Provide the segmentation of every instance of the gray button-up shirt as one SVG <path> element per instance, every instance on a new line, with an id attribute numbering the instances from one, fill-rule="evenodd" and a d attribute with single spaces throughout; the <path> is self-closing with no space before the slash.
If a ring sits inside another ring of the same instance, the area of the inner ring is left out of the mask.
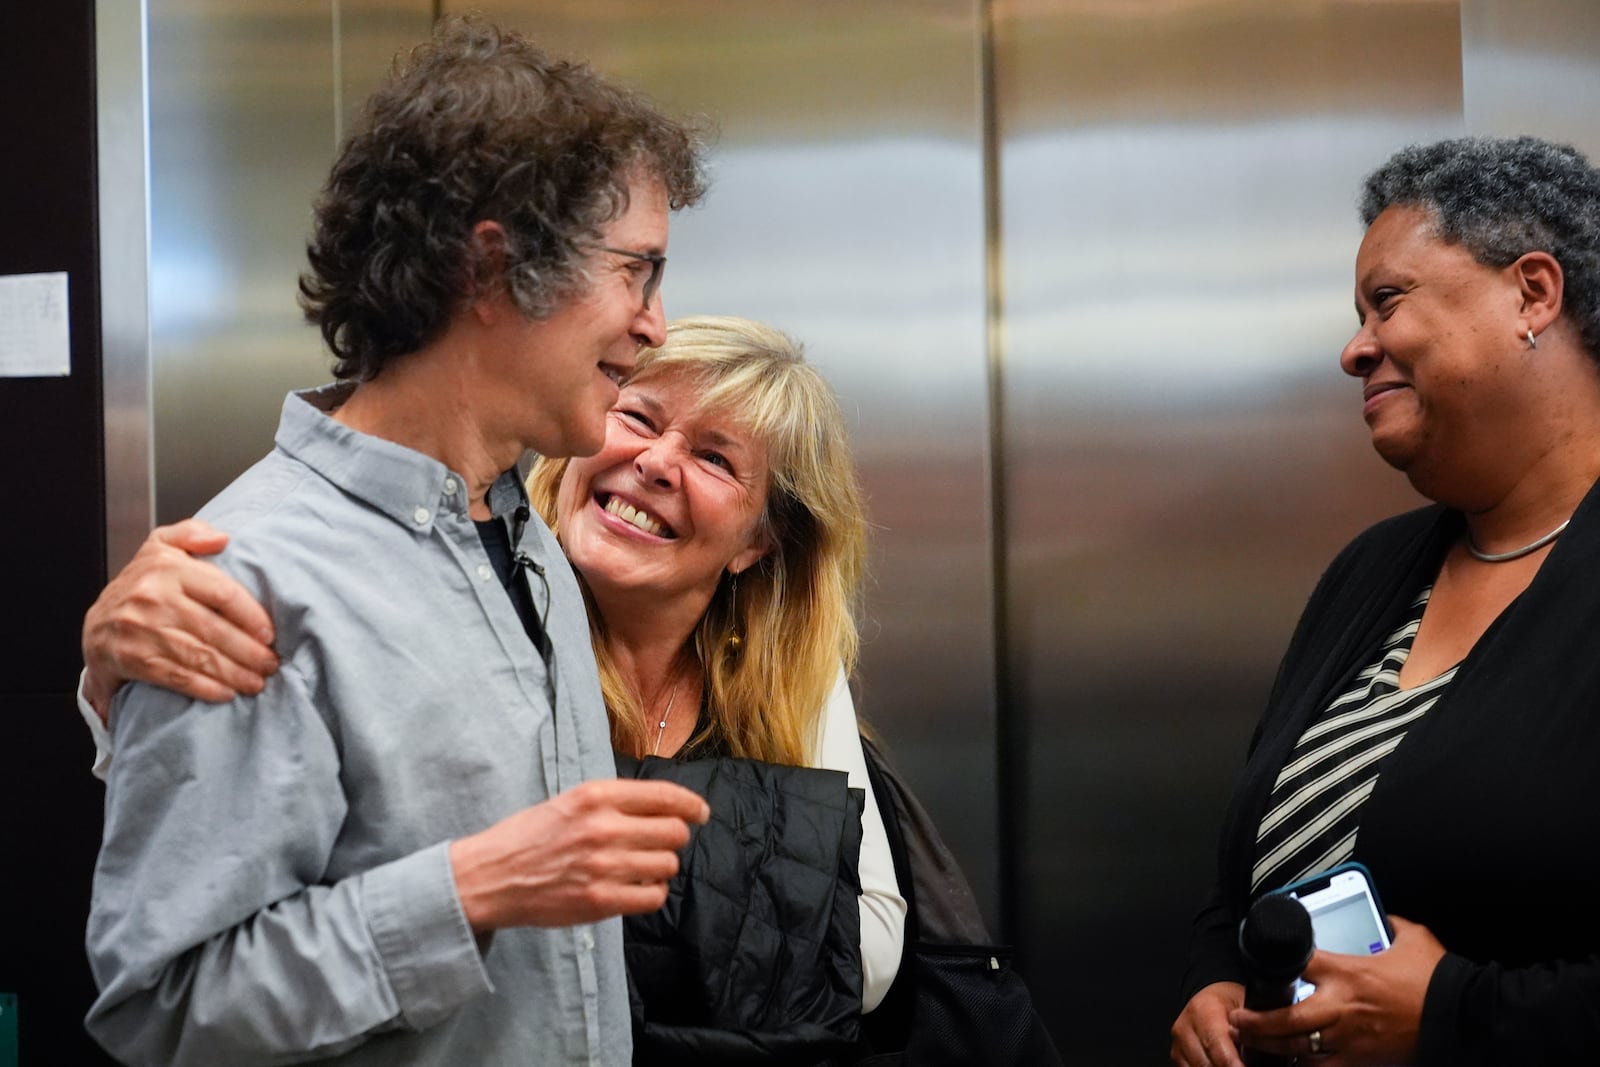
<path id="1" fill-rule="evenodd" d="M 520 547 L 546 570 L 552 670 L 532 646 L 470 520 L 464 480 L 425 455 L 351 430 L 324 414 L 344 393 L 331 387 L 286 398 L 274 449 L 199 513 L 232 536 L 220 564 L 261 599 L 273 617 L 282 666 L 260 695 L 211 706 L 145 685 L 127 686 L 112 708 L 115 754 L 108 780 L 104 838 L 95 873 L 87 946 L 100 993 L 87 1027 L 113 1053 L 129 1063 L 231 1065 L 329 1059 L 352 1064 L 627 1064 L 631 1045 L 619 923 L 502 930 L 478 944 L 461 911 L 447 854 L 447 843 L 588 779 L 614 775 L 608 732 L 579 590 L 552 534 L 538 521 L 529 522 Z M 510 472 L 488 494 L 495 515 L 506 515 L 526 498 Z"/>

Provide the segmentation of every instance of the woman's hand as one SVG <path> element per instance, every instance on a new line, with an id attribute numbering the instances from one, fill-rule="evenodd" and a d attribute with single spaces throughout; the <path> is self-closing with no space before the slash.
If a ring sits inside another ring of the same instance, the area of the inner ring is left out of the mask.
<path id="1" fill-rule="evenodd" d="M 1313 1054 L 1315 1067 L 1360 1067 L 1414 1063 L 1423 1002 L 1431 976 L 1446 950 L 1426 927 L 1391 916 L 1396 938 L 1390 948 L 1371 957 L 1316 952 L 1305 972 L 1305 980 L 1317 986 L 1314 994 L 1297 1005 L 1265 1013 L 1237 1009 L 1229 1016 L 1247 1047 L 1304 1058 Z"/>
<path id="2" fill-rule="evenodd" d="M 1244 1067 L 1236 1046 L 1237 1032 L 1229 1021 L 1230 1013 L 1242 1007 L 1244 999 L 1244 986 L 1231 982 L 1218 982 L 1204 987 L 1191 998 L 1171 1028 L 1170 1060 L 1179 1067 Z"/>
<path id="3" fill-rule="evenodd" d="M 194 559 L 192 554 L 212 555 L 226 546 L 227 536 L 198 519 L 155 528 L 129 564 L 109 583 L 87 613 L 82 632 L 82 649 L 86 668 L 85 697 L 105 722 L 114 691 L 127 680 L 147 681 L 211 703 L 229 700 L 237 693 L 258 693 L 279 664 L 270 646 L 274 636 L 270 617 L 243 586 L 212 564 Z"/>

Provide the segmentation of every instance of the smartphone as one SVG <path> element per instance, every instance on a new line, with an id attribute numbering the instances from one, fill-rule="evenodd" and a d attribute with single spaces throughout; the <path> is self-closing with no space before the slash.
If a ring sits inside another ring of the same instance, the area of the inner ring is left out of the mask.
<path id="1" fill-rule="evenodd" d="M 1347 862 L 1276 891 L 1295 898 L 1305 907 L 1311 918 L 1314 945 L 1319 950 L 1352 955 L 1370 955 L 1387 949 L 1391 943 L 1391 932 L 1368 870 L 1357 862 Z M 1297 983 L 1296 1000 L 1302 1000 L 1315 990 L 1313 985 L 1302 980 Z"/>

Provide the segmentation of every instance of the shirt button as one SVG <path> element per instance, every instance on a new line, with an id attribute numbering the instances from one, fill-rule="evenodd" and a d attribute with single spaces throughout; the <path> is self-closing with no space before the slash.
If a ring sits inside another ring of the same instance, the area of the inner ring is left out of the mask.
<path id="1" fill-rule="evenodd" d="M 582 935 L 582 942 L 583 948 L 587 951 L 592 951 L 595 946 L 595 941 L 593 935 L 589 930 L 585 929 Z"/>
<path id="2" fill-rule="evenodd" d="M 457 481 L 452 477 L 446 479 L 443 486 L 445 495 L 454 495 L 457 488 Z"/>
<path id="3" fill-rule="evenodd" d="M 477 573 L 480 579 L 486 581 L 490 579 L 492 575 L 491 568 L 485 564 L 480 564 L 477 568 Z"/>
<path id="4" fill-rule="evenodd" d="M 414 519 L 417 524 L 422 525 L 427 523 L 430 517 L 430 513 L 427 508 L 418 506 L 415 510 L 413 514 Z"/>

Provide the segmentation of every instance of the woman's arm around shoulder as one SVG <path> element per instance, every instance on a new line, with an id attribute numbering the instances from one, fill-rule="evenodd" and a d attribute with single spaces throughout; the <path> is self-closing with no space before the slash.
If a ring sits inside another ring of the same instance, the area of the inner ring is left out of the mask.
<path id="1" fill-rule="evenodd" d="M 108 584 L 86 614 L 81 637 L 85 668 L 80 678 L 76 702 L 96 744 L 95 776 L 105 778 L 111 757 L 111 741 L 106 729 L 113 695 L 126 681 L 142 681 L 174 690 L 193 699 L 215 703 L 226 702 L 238 694 L 256 695 L 280 664 L 270 645 L 274 636 L 270 617 L 244 586 L 215 565 L 195 557 L 221 552 L 229 538 L 201 520 L 192 519 L 153 530 L 129 564 Z"/>
<path id="2" fill-rule="evenodd" d="M 86 670 L 82 688 L 84 699 L 104 721 L 113 694 L 125 681 L 146 681 L 205 702 L 224 703 L 238 694 L 257 694 L 279 663 L 270 646 L 274 636 L 271 618 L 244 586 L 217 567 L 194 557 L 221 552 L 228 537 L 202 520 L 193 519 L 155 529 L 125 568 L 109 583 L 86 614 L 81 638 Z"/>

